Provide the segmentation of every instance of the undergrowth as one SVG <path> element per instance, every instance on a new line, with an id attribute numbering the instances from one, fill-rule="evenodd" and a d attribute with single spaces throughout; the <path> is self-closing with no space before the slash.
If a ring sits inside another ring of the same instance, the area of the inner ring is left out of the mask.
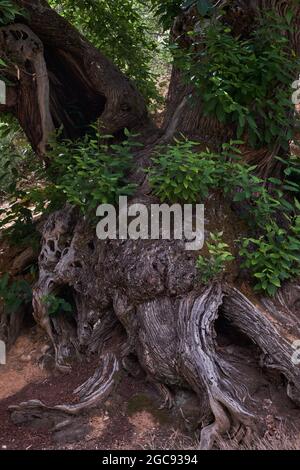
<path id="1" fill-rule="evenodd" d="M 127 177 L 133 163 L 132 150 L 140 145 L 134 141 L 134 137 L 127 133 L 127 139 L 119 144 L 110 144 L 110 136 L 101 136 L 97 131 L 92 135 L 88 135 L 77 141 L 60 140 L 59 136 L 52 140 L 48 154 L 50 163 L 47 168 L 36 168 L 34 175 L 35 181 L 40 184 L 24 186 L 23 174 L 22 170 L 15 168 L 13 181 L 10 182 L 9 207 L 0 210 L 0 229 L 3 228 L 3 236 L 7 237 L 12 243 L 28 245 L 38 243 L 39 237 L 35 227 L 37 219 L 63 207 L 67 202 L 78 207 L 82 215 L 87 219 L 93 219 L 98 205 L 105 203 L 117 203 L 119 195 L 131 195 L 137 187 L 128 181 Z"/>

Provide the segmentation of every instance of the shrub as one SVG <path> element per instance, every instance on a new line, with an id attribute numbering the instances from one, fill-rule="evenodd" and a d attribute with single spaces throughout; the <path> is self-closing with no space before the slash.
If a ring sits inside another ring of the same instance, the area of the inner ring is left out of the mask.
<path id="1" fill-rule="evenodd" d="M 159 153 L 153 159 L 154 165 L 148 170 L 149 178 L 149 182 L 155 195 L 159 197 L 161 201 L 180 202 L 196 202 L 206 197 L 211 189 L 218 185 L 219 178 L 218 167 L 216 164 L 216 156 L 208 151 L 199 153 L 195 152 L 195 147 L 196 143 L 188 140 L 180 141 L 176 140 L 175 145 L 171 145 L 164 149 L 160 149 Z"/>
<path id="2" fill-rule="evenodd" d="M 42 300 L 47 309 L 48 314 L 51 316 L 55 316 L 62 313 L 72 313 L 72 308 L 71 304 L 64 299 L 55 295 L 51 294 L 50 294 L 43 297 Z"/>
<path id="3" fill-rule="evenodd" d="M 288 46 L 288 38 L 291 31 L 291 15 L 287 10 L 286 17 L 282 18 L 274 13 L 266 12 L 260 23 L 252 34 L 246 39 L 234 34 L 222 19 L 210 21 L 200 34 L 193 31 L 189 32 L 192 42 L 190 50 L 182 52 L 176 45 L 173 46 L 174 56 L 178 67 L 182 69 L 186 81 L 193 84 L 197 93 L 202 97 L 205 114 L 215 116 L 222 123 L 226 125 L 233 125 L 236 129 L 236 138 L 240 139 L 245 132 L 248 136 L 250 145 L 254 147 L 258 146 L 267 145 L 273 148 L 274 141 L 287 150 L 292 135 L 293 123 L 293 104 L 291 100 L 291 85 L 299 67 L 299 61 Z"/>
<path id="4" fill-rule="evenodd" d="M 206 197 L 211 190 L 221 190 L 231 200 L 245 205 L 244 217 L 252 231 L 260 236 L 242 240 L 240 254 L 243 259 L 243 267 L 247 268 L 256 281 L 255 290 L 266 292 L 273 296 L 283 280 L 299 275 L 297 251 L 300 246 L 299 219 L 300 205 L 299 200 L 300 190 L 299 173 L 300 175 L 299 158 L 291 156 L 285 160 L 280 159 L 284 165 L 283 175 L 282 179 L 272 178 L 265 180 L 255 174 L 256 167 L 242 162 L 235 142 L 224 144 L 219 154 L 209 151 L 197 152 L 193 141 L 182 140 L 159 150 L 154 160 L 153 167 L 148 170 L 150 184 L 154 192 L 162 201 L 194 203 Z M 212 235 L 213 243 L 208 244 L 210 258 L 198 257 L 197 266 L 203 273 L 202 280 L 206 282 L 223 271 L 223 263 L 229 260 L 231 255 L 227 250 L 228 246 Z M 278 217 L 282 218 L 282 213 L 288 218 L 278 226 Z"/>
<path id="5" fill-rule="evenodd" d="M 102 203 L 117 203 L 119 195 L 130 195 L 134 192 L 136 185 L 128 182 L 127 175 L 133 163 L 132 154 L 132 148 L 139 145 L 133 142 L 133 136 L 128 135 L 128 139 L 117 145 L 104 143 L 104 138 L 97 133 L 95 137 L 87 136 L 75 143 L 70 141 L 55 142 L 49 154 L 51 164 L 47 173 L 48 178 L 53 184 L 52 190 L 57 193 L 56 197 L 69 202 L 69 203 L 79 207 L 86 216 L 90 216 L 94 213 L 97 206 Z"/>
<path id="6" fill-rule="evenodd" d="M 175 17 L 181 12 L 181 8 L 182 0 L 163 0 L 165 1 L 157 0 L 150 0 L 152 10 L 157 17 L 158 17 L 161 24 L 165 30 L 169 30 L 171 27 Z"/>
<path id="7" fill-rule="evenodd" d="M 271 296 L 274 296 L 277 290 L 281 285 L 283 281 L 300 276 L 300 216 L 297 216 L 292 224 L 289 231 L 279 227 L 274 221 L 266 225 L 264 234 L 257 239 L 253 238 L 247 238 L 242 241 L 242 246 L 240 250 L 240 254 L 244 259 L 242 266 L 248 269 L 255 279 L 256 283 L 254 289 L 259 292 L 261 291 L 265 292 Z"/>
<path id="8" fill-rule="evenodd" d="M 30 303 L 32 298 L 32 291 L 30 285 L 27 281 L 23 280 L 17 280 L 10 282 L 8 274 L 6 272 L 0 279 L 0 297 L 4 304 L 4 309 L 5 313 L 10 314 L 17 312 L 21 305 Z"/>
<path id="9" fill-rule="evenodd" d="M 201 255 L 197 258 L 196 266 L 203 282 L 207 283 L 211 280 L 219 277 L 223 274 L 226 268 L 227 263 L 235 259 L 229 249 L 229 245 L 222 241 L 223 232 L 219 232 L 215 234 L 211 233 L 210 235 L 211 243 L 207 242 L 207 246 L 209 254 L 209 256 L 205 257 Z"/>
<path id="10" fill-rule="evenodd" d="M 0 161 L 0 196 L 9 196 L 14 190 L 19 179 L 25 177 L 25 174 L 32 171 L 37 167 L 34 163 L 33 153 L 17 121 L 7 116 L 2 116 L 0 123 L 0 152 L 1 156 Z"/>
<path id="11" fill-rule="evenodd" d="M 24 16 L 24 10 L 13 2 L 14 1 L 8 0 L 0 0 L 0 26 L 1 26 L 13 23 L 18 16 Z"/>
<path id="12" fill-rule="evenodd" d="M 132 142 L 133 136 L 128 136 L 127 140 L 118 145 L 111 145 L 105 144 L 103 138 L 97 134 L 96 137 L 87 136 L 83 139 L 76 142 L 54 140 L 49 152 L 50 164 L 46 171 L 44 167 L 35 173 L 35 179 L 42 182 L 35 187 L 19 188 L 19 184 L 14 184 L 9 195 L 9 207 L 0 211 L 1 218 L 0 227 L 5 229 L 4 234 L 12 243 L 23 244 L 35 244 L 40 239 L 35 228 L 34 217 L 43 214 L 47 214 L 61 208 L 67 202 L 80 208 L 81 212 L 88 218 L 93 217 L 96 207 L 102 203 L 117 203 L 119 195 L 129 195 L 133 193 L 136 185 L 128 182 L 126 176 L 132 164 L 132 148 L 140 144 Z M 19 183 L 22 175 L 20 173 L 16 179 Z"/>

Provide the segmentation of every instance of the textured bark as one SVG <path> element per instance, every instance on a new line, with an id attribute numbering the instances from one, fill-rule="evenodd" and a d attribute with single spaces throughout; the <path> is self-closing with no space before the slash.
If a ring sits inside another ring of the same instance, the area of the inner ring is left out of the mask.
<path id="1" fill-rule="evenodd" d="M 50 113 L 49 100 L 49 84 L 47 70 L 44 58 L 44 52 L 43 45 L 39 38 L 26 26 L 17 24 L 0 29 L 0 42 L 2 54 L 14 61 L 7 72 L 8 76 L 17 79 L 17 89 L 9 87 L 8 95 L 7 110 L 13 110 L 25 132 L 35 151 L 41 156 L 45 152 L 45 148 L 50 134 L 54 129 L 52 118 Z"/>
<path id="2" fill-rule="evenodd" d="M 215 282 L 205 287 L 197 280 L 194 255 L 185 251 L 183 243 L 163 241 L 99 241 L 72 208 L 67 208 L 52 215 L 44 227 L 42 252 L 39 259 L 40 278 L 34 290 L 34 315 L 38 324 L 45 328 L 53 342 L 58 368 L 69 368 L 70 356 L 89 355 L 97 351 L 100 355 L 114 345 L 113 332 L 121 324 L 126 333 L 126 342 L 122 333 L 113 354 L 126 369 L 133 372 L 132 364 L 139 364 L 161 393 L 165 405 L 172 406 L 178 389 L 191 389 L 198 397 L 198 423 L 201 429 L 201 448 L 210 449 L 220 434 L 229 433 L 245 435 L 254 430 L 259 431 L 266 430 L 266 420 L 269 415 L 299 421 L 300 411 L 292 410 L 300 401 L 300 370 L 292 361 L 293 341 L 299 338 L 300 329 L 297 314 L 300 298 L 299 284 L 295 283 L 285 286 L 274 300 L 249 298 L 238 289 L 224 282 Z M 72 319 L 49 317 L 43 298 L 51 293 L 57 293 L 61 296 L 71 292 L 75 301 Z M 49 411 L 45 404 L 31 402 L 12 409 L 27 414 L 32 408 Z M 103 397 L 98 393 L 97 403 Z M 63 327 L 59 332 L 58 323 Z M 281 374 L 285 381 L 278 379 Z M 61 410 L 61 406 L 53 408 Z"/>
<path id="3" fill-rule="evenodd" d="M 132 82 L 126 77 L 100 52 L 63 18 L 53 10 L 42 0 L 17 1 L 29 13 L 28 25 L 21 24 L 0 28 L 0 55 L 12 65 L 4 72 L 14 85 L 8 92 L 9 99 L 6 107 L 2 106 L 0 111 L 12 111 L 17 116 L 35 151 L 41 155 L 45 154 L 47 140 L 51 131 L 63 125 L 65 137 L 75 138 L 85 133 L 90 125 L 98 119 L 100 128 L 107 134 L 121 135 L 125 128 L 136 131 L 151 125 L 144 100 Z"/>
<path id="4" fill-rule="evenodd" d="M 95 407 L 100 402 L 104 400 L 108 397 L 117 380 L 117 374 L 119 369 L 119 365 L 117 360 L 113 354 L 109 353 L 99 360 L 100 364 L 93 376 L 72 392 L 80 399 L 77 404 L 68 404 L 56 405 L 51 407 L 46 405 L 39 400 L 35 400 L 8 407 L 12 413 L 12 419 L 18 423 L 33 420 L 38 418 L 46 412 L 55 417 L 58 416 L 66 417 L 68 415 L 78 415 L 84 410 Z"/>
<path id="5" fill-rule="evenodd" d="M 34 289 L 33 307 L 35 320 L 48 334 L 54 346 L 56 366 L 63 371 L 69 371 L 73 359 L 94 354 L 99 355 L 100 368 L 86 385 L 77 391 L 83 400 L 76 407 L 76 413 L 90 405 L 97 405 L 105 399 L 114 382 L 117 369 L 121 366 L 133 374 L 141 367 L 160 392 L 166 406 L 173 406 L 178 389 L 191 389 L 197 397 L 197 425 L 201 431 L 201 448 L 210 449 L 219 435 L 229 433 L 241 437 L 252 430 L 266 431 L 268 416 L 300 422 L 300 412 L 296 407 L 300 400 L 300 370 L 292 361 L 293 341 L 299 338 L 299 316 L 300 290 L 296 282 L 284 287 L 274 300 L 258 298 L 222 281 L 203 286 L 197 276 L 194 253 L 187 252 L 182 241 L 98 241 L 94 229 L 86 225 L 73 207 L 66 208 L 50 216 L 44 227 L 41 253 L 39 259 L 39 279 Z M 62 122 L 70 136 L 74 135 L 75 121 L 61 102 L 75 99 L 68 94 L 72 80 L 80 109 L 92 110 L 92 114 L 83 116 L 82 131 L 92 118 L 100 117 L 107 131 L 118 134 L 124 127 L 146 129 L 148 120 L 143 100 L 127 79 L 69 25 L 41 1 L 18 1 L 31 12 L 29 26 L 36 38 L 37 54 L 29 62 L 34 68 L 42 46 L 50 87 L 50 114 L 55 126 Z M 217 145 L 230 137 L 232 130 L 220 126 L 213 120 L 202 117 L 200 100 L 195 108 L 191 108 L 186 95 L 191 92 L 180 81 L 179 73 L 174 69 L 164 135 L 157 142 L 167 142 L 175 132 L 182 130 Z M 62 404 L 52 407 L 38 401 L 31 401 L 12 408 L 12 415 L 17 422 L 29 420 L 36 415 L 64 413 L 58 419 L 63 419 L 75 410 L 70 405 Z M 142 168 L 147 165 L 154 143 L 136 157 L 137 169 L 134 178 L 140 185 L 137 202 L 152 203 Z M 73 307 L 73 315 L 49 316 L 45 300 L 50 293 L 64 297 Z M 10 108 L 17 109 L 19 96 L 11 89 Z M 247 7 L 266 6 L 266 2 L 240 2 L 233 2 Z M 37 83 L 32 93 L 32 84 L 29 92 L 38 100 Z M 45 135 L 43 129 L 34 146 L 38 146 Z M 287 2 L 277 2 L 285 9 Z M 41 111 L 38 120 L 42 129 Z M 178 18 L 175 28 L 181 27 Z"/>
<path id="6" fill-rule="evenodd" d="M 2 241 L 1 245 L 0 268 L 0 274 L 7 272 L 11 278 L 15 278 L 18 279 L 24 275 L 24 270 L 37 261 L 38 255 L 31 247 L 26 248 L 25 250 L 19 247 L 12 247 Z M 9 350 L 19 336 L 23 326 L 25 317 L 30 317 L 31 313 L 31 307 L 22 305 L 15 312 L 8 314 L 2 301 L 0 301 L 0 340 L 4 341 L 6 345 L 6 349 Z"/>

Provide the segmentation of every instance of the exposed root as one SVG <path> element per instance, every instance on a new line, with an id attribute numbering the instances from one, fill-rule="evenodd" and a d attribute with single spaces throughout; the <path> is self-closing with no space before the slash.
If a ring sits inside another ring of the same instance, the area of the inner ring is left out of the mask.
<path id="1" fill-rule="evenodd" d="M 112 353 L 108 353 L 102 358 L 100 358 L 100 366 L 88 380 L 73 392 L 79 399 L 78 403 L 72 404 L 61 404 L 53 406 L 49 406 L 38 400 L 32 400 L 8 407 L 11 413 L 13 421 L 18 423 L 35 421 L 37 419 L 41 419 L 45 417 L 60 418 L 63 423 L 67 415 L 75 416 L 86 410 L 94 407 L 105 402 L 108 397 L 111 393 L 114 387 L 118 383 L 119 361 Z"/>
<path id="2" fill-rule="evenodd" d="M 211 424 L 203 428 L 201 432 L 200 440 L 200 444 L 199 446 L 200 450 L 210 450 L 213 446 L 217 439 L 221 436 L 229 432 L 230 428 L 230 421 L 223 406 L 211 397 L 209 400 L 211 408 L 215 418 L 215 421 Z"/>
<path id="3" fill-rule="evenodd" d="M 178 388 L 192 389 L 198 396 L 199 424 L 202 428 L 200 448 L 210 449 L 220 436 L 234 434 L 241 439 L 251 430 L 264 430 L 269 414 L 279 415 L 286 413 L 290 406 L 287 395 L 297 404 L 300 396 L 300 369 L 292 363 L 293 342 L 300 333 L 297 312 L 300 296 L 299 286 L 292 284 L 285 287 L 274 300 L 249 299 L 237 289 L 219 282 L 203 287 L 197 285 L 193 258 L 180 242 L 153 241 L 99 242 L 81 221 L 76 222 L 76 214 L 71 207 L 50 216 L 44 230 L 42 251 L 40 257 L 40 278 L 34 290 L 36 320 L 49 334 L 56 348 L 57 367 L 64 366 L 68 356 L 111 350 L 113 330 L 118 328 L 121 339 L 126 331 L 126 342 L 122 338 L 117 346 L 117 354 L 122 365 L 136 374 L 140 365 L 151 382 L 158 384 L 166 399 L 166 405 L 170 406 Z M 118 365 L 108 358 L 94 376 L 76 391 L 80 398 L 80 404 L 55 406 L 54 410 L 71 414 L 97 404 L 111 387 Z M 66 317 L 50 318 L 42 300 L 44 295 L 50 292 L 57 292 L 63 295 L 71 290 L 76 306 L 71 320 Z M 274 378 L 274 372 L 285 377 L 286 383 L 279 388 Z M 33 401 L 33 408 L 42 404 Z"/>
<path id="4" fill-rule="evenodd" d="M 249 298 L 237 289 L 219 282 L 201 288 L 197 279 L 194 254 L 186 252 L 183 241 L 127 240 L 99 241 L 72 207 L 66 208 L 50 216 L 44 228 L 42 249 L 39 260 L 39 279 L 34 289 L 34 318 L 45 329 L 54 346 L 56 366 L 62 370 L 69 370 L 71 359 L 87 354 L 111 351 L 113 331 L 119 327 L 121 340 L 117 346 L 120 362 L 129 366 L 129 357 L 135 357 L 150 380 L 159 384 L 170 404 L 172 391 L 180 388 L 193 389 L 199 400 L 199 423 L 202 427 L 200 448 L 210 449 L 218 437 L 233 430 L 242 435 L 245 429 L 263 427 L 267 422 L 267 413 L 282 416 L 290 406 L 289 398 L 298 406 L 300 402 L 300 370 L 292 361 L 294 340 L 300 339 L 299 314 L 300 291 L 296 283 L 285 286 L 275 300 Z M 35 150 L 40 154 L 44 153 L 49 132 L 62 124 L 67 135 L 74 139 L 84 133 L 91 122 L 98 120 L 99 127 L 107 133 L 122 136 L 125 128 L 146 133 L 151 126 L 144 100 L 133 84 L 63 18 L 42 1 L 18 0 L 30 14 L 29 26 L 17 25 L 0 29 L 0 48 L 18 66 L 3 72 L 12 75 L 18 92 L 9 92 L 9 107 L 17 116 Z M 196 98 L 194 107 L 184 98 L 194 91 L 182 82 L 181 72 L 174 69 L 169 94 L 170 103 L 166 115 L 164 142 L 176 132 L 191 134 L 200 130 L 204 142 L 216 145 L 230 140 L 235 129 L 220 124 L 217 119 L 204 116 L 201 97 Z M 13 408 L 13 416 L 33 419 L 45 413 L 66 415 L 77 415 L 83 410 L 101 402 L 113 388 L 119 366 L 116 357 L 109 353 L 103 359 L 99 370 L 84 384 L 76 390 L 80 403 L 50 407 L 36 399 Z M 52 294 L 72 297 L 73 316 L 50 317 L 45 298 Z M 188 11 L 177 18 L 172 32 L 179 42 L 189 40 L 186 32 L 194 26 L 194 18 Z M 256 0 L 250 5 L 261 8 L 274 4 L 274 0 Z M 234 338 L 224 328 L 216 329 L 219 318 L 229 323 Z M 299 53 L 299 27 L 290 42 Z M 270 170 L 270 155 L 261 155 L 265 171 Z M 288 6 L 286 2 L 278 2 L 278 8 L 285 13 Z M 244 28 L 252 18 L 245 15 L 246 24 L 236 25 Z M 68 111 L 69 104 L 75 105 L 76 113 Z M 240 0 L 238 4 L 243 8 L 247 2 Z M 242 334 L 244 343 L 237 340 Z M 266 410 L 266 400 L 270 405 Z"/>
<path id="5" fill-rule="evenodd" d="M 181 368 L 187 381 L 202 400 L 204 396 L 214 416 L 215 422 L 202 430 L 200 448 L 210 449 L 218 433 L 222 434 L 230 430 L 230 415 L 244 424 L 250 424 L 255 415 L 248 411 L 243 402 L 243 397 L 245 393 L 244 386 L 240 379 L 240 373 L 227 358 L 218 354 L 215 339 L 214 323 L 218 316 L 218 310 L 222 304 L 224 294 L 220 284 L 210 286 L 196 297 L 194 293 L 182 301 L 179 311 L 179 329 L 181 360 Z"/>
<path id="6" fill-rule="evenodd" d="M 159 383 L 155 383 L 155 385 L 160 395 L 162 396 L 163 400 L 162 404 L 160 405 L 159 409 L 163 409 L 165 408 L 170 409 L 174 407 L 174 398 L 171 392 L 168 387 L 163 384 Z"/>
<path id="7" fill-rule="evenodd" d="M 75 405 L 67 407 L 67 412 L 76 410 L 76 413 L 84 408 L 89 408 L 96 405 L 101 401 L 102 402 L 106 400 L 112 389 L 117 382 L 117 373 L 119 370 L 119 363 L 116 357 L 112 353 L 108 353 L 104 358 L 100 367 L 96 371 L 93 377 L 92 377 L 74 391 L 74 394 L 78 395 L 80 399 L 80 405 Z"/>

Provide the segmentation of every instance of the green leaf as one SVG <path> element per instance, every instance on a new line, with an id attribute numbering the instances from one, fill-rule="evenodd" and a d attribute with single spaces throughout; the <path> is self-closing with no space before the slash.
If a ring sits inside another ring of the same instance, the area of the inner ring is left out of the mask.
<path id="1" fill-rule="evenodd" d="M 212 8 L 212 5 L 210 0 L 198 0 L 197 3 L 197 9 L 199 13 L 202 16 L 206 16 L 208 12 L 209 13 Z"/>
<path id="2" fill-rule="evenodd" d="M 291 24 L 294 16 L 294 12 L 292 10 L 288 10 L 285 16 L 286 19 L 289 26 Z"/>

